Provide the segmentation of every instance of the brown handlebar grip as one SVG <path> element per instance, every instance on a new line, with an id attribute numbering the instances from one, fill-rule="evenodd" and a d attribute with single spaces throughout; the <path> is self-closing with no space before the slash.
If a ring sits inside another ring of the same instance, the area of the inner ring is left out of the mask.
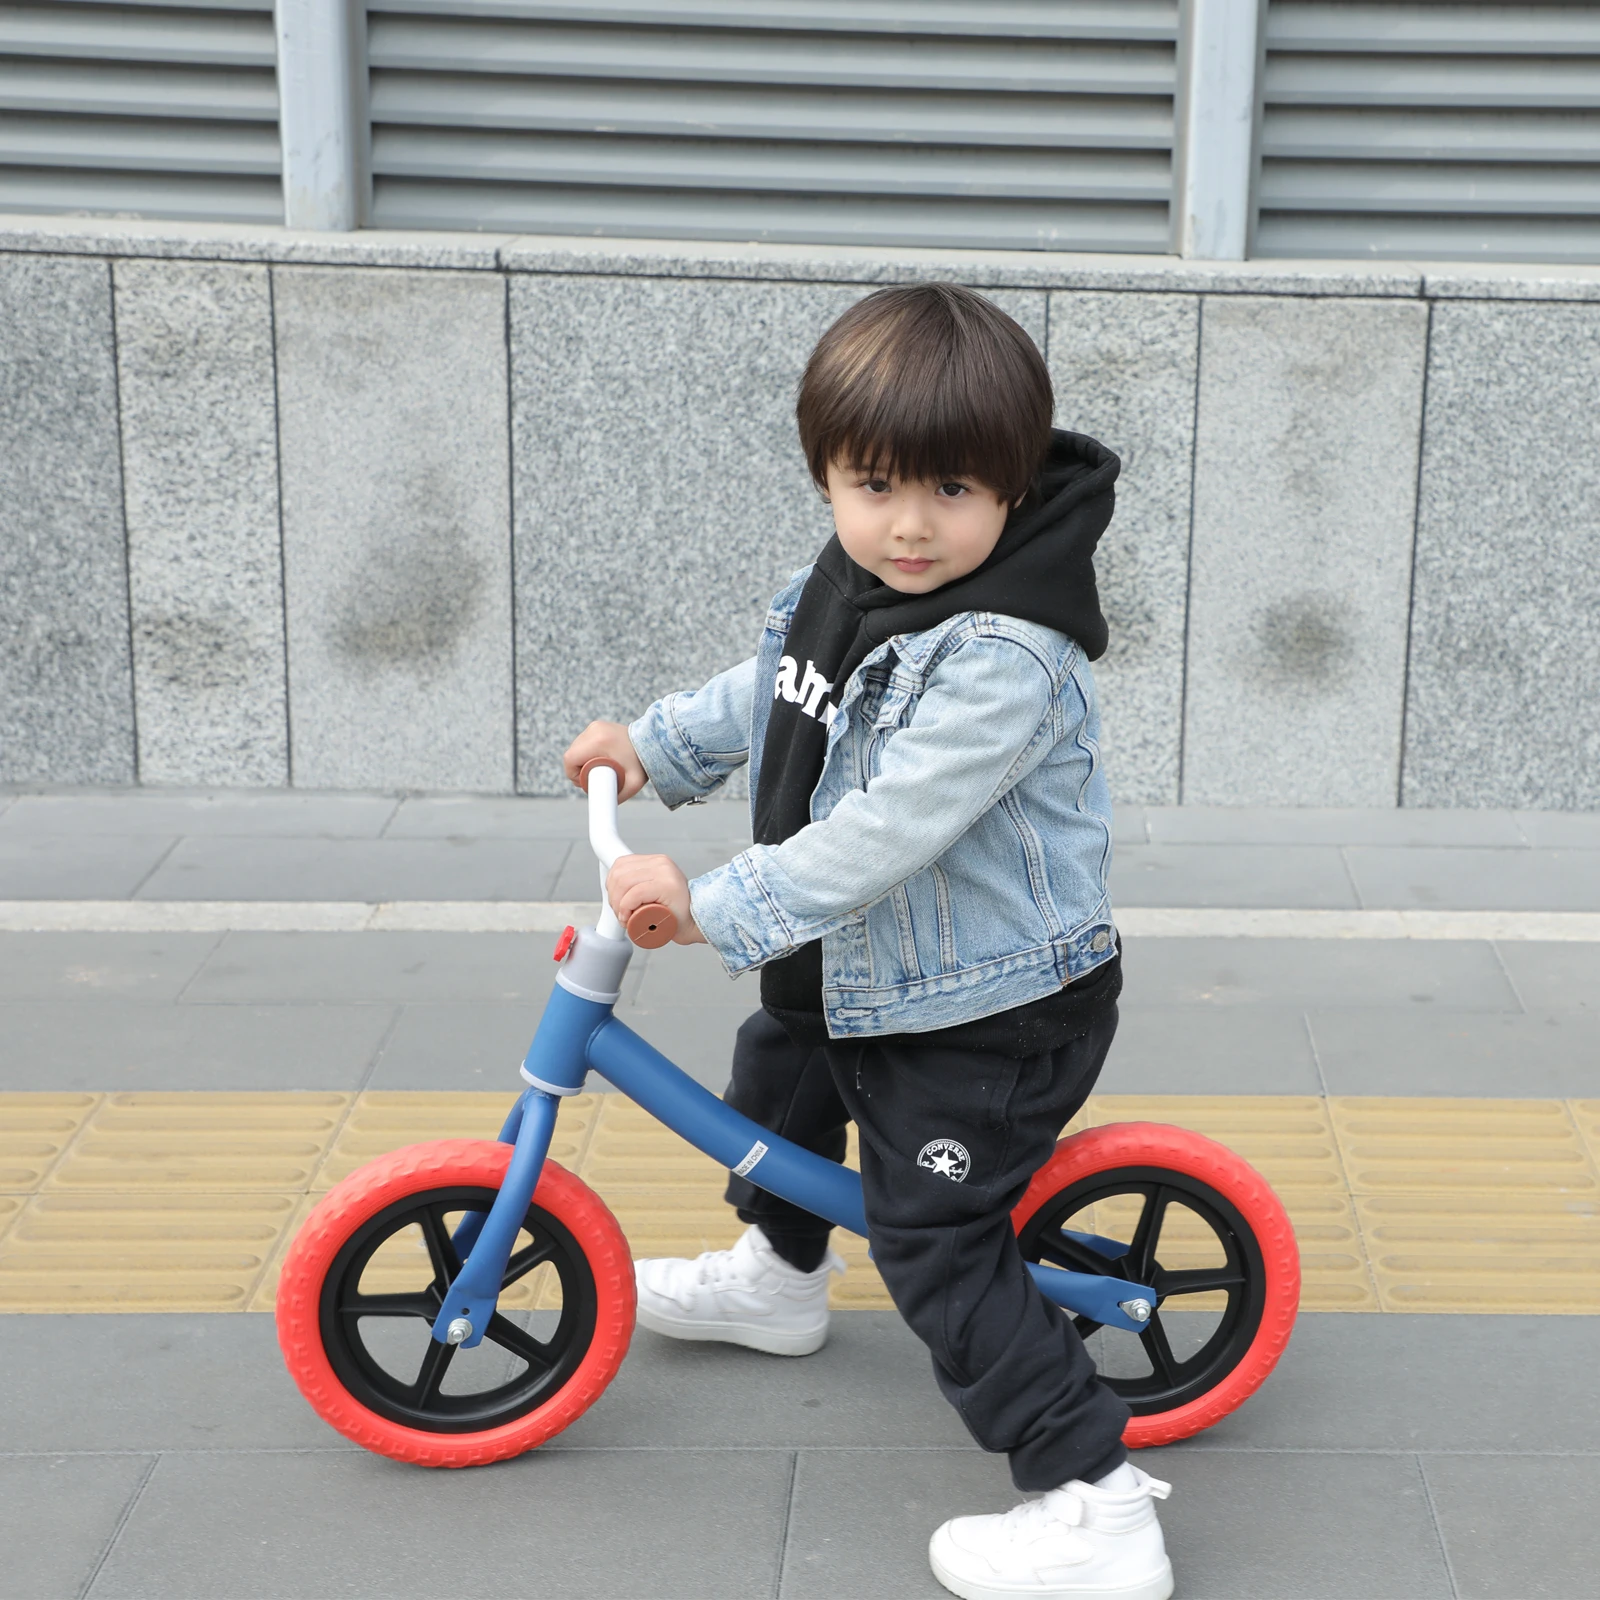
<path id="1" fill-rule="evenodd" d="M 618 780 L 619 792 L 626 779 L 626 775 L 621 765 L 610 758 L 598 757 L 586 761 L 580 770 L 577 785 L 587 794 L 589 774 L 597 767 L 607 767 L 615 772 Z"/>
<path id="2" fill-rule="evenodd" d="M 677 930 L 675 914 L 661 903 L 649 903 L 638 908 L 630 915 L 626 927 L 627 936 L 638 947 L 649 950 L 660 948 L 672 940 Z"/>

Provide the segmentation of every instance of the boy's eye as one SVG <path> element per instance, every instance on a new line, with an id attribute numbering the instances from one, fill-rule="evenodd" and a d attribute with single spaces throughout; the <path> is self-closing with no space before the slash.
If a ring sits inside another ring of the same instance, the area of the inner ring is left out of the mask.
<path id="1" fill-rule="evenodd" d="M 938 493 L 947 497 L 955 498 L 968 492 L 968 486 L 959 482 L 947 482 L 939 486 Z"/>
<path id="2" fill-rule="evenodd" d="M 864 481 L 863 487 L 873 494 L 881 494 L 890 492 L 891 486 L 887 479 L 880 478 L 870 478 Z"/>

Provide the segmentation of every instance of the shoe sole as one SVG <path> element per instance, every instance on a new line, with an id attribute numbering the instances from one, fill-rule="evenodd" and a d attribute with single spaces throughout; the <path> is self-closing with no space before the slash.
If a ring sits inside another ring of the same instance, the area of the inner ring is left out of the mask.
<path id="1" fill-rule="evenodd" d="M 637 1324 L 663 1336 L 687 1342 L 718 1342 L 731 1344 L 769 1354 L 792 1357 L 809 1355 L 822 1347 L 827 1338 L 827 1327 L 796 1333 L 787 1333 L 776 1329 L 733 1323 L 714 1323 L 677 1321 L 664 1317 L 640 1304 L 637 1310 Z"/>
<path id="2" fill-rule="evenodd" d="M 1164 1564 L 1163 1570 L 1133 1585 L 1121 1586 L 1070 1587 L 1031 1585 L 1025 1586 L 975 1582 L 952 1572 L 940 1559 L 936 1549 L 930 1544 L 929 1557 L 931 1570 L 940 1583 L 962 1600 L 1169 1600 L 1175 1590 L 1170 1562 Z"/>

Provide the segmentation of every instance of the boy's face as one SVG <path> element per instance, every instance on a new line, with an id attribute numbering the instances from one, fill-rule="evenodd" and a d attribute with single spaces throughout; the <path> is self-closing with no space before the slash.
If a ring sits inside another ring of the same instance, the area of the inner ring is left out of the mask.
<path id="1" fill-rule="evenodd" d="M 991 489 L 969 477 L 932 482 L 898 479 L 869 470 L 833 464 L 827 469 L 827 490 L 840 542 L 848 556 L 887 585 L 906 594 L 926 594 L 972 572 L 988 558 L 999 539 L 1011 507 Z"/>

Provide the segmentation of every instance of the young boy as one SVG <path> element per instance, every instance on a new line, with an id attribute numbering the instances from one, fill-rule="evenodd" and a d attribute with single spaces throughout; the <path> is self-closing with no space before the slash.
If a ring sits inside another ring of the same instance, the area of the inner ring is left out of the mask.
<path id="1" fill-rule="evenodd" d="M 832 507 L 837 537 L 774 600 L 757 655 L 694 691 L 667 696 L 630 726 L 594 722 L 565 753 L 569 777 L 595 755 L 621 763 L 625 799 L 651 781 L 668 807 L 703 798 L 749 761 L 754 848 L 690 883 L 667 856 L 626 856 L 611 870 L 606 891 L 619 917 L 652 900 L 676 912 L 680 943 L 710 942 L 731 976 L 760 967 L 762 1009 L 739 1030 L 727 1103 L 800 1145 L 839 1161 L 855 1121 L 872 1254 L 900 1313 L 931 1350 L 936 1381 L 981 1446 L 1007 1452 L 1017 1488 L 1044 1493 L 1004 1516 L 957 1517 L 933 1533 L 929 1559 L 940 1582 L 968 1600 L 1019 1596 L 1167 1600 L 1173 1583 L 1152 1501 L 1169 1491 L 1126 1461 L 1124 1404 L 1101 1383 L 1071 1321 L 1033 1286 L 1014 1237 L 1009 1213 L 1094 1084 L 1115 1032 L 1121 963 L 1106 888 L 1112 825 L 1089 665 L 1106 647 L 1091 558 L 1111 515 L 1118 458 L 1091 438 L 1052 430 L 1053 396 L 1042 358 L 1019 326 L 975 292 L 939 284 L 881 290 L 854 305 L 821 338 L 802 378 L 796 414 L 812 476 Z M 748 1228 L 732 1250 L 637 1264 L 640 1322 L 659 1333 L 803 1356 L 826 1339 L 829 1278 L 844 1266 L 828 1247 L 829 1224 L 734 1175 L 726 1196 Z"/>

